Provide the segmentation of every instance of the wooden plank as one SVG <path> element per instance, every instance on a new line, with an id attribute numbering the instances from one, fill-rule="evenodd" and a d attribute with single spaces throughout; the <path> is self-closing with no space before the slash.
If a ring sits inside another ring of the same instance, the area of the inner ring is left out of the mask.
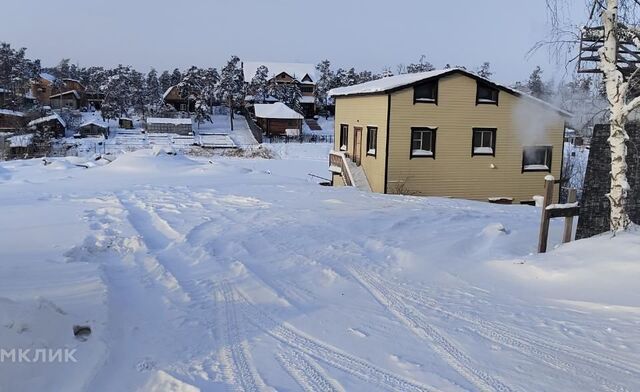
<path id="1" fill-rule="evenodd" d="M 550 220 L 549 213 L 545 208 L 550 205 L 553 197 L 554 184 L 555 180 L 552 175 L 545 178 L 545 192 L 541 216 L 541 221 L 539 234 L 538 253 L 545 253 L 547 249 L 548 236 L 549 230 L 549 224 Z"/>
<path id="2" fill-rule="evenodd" d="M 549 218 L 558 218 L 562 217 L 566 218 L 576 216 L 580 215 L 579 214 L 579 207 L 572 207 L 568 208 L 554 208 L 546 210 L 548 214 Z"/>
<path id="3" fill-rule="evenodd" d="M 565 218 L 564 228 L 563 235 L 563 243 L 567 243 L 572 240 L 573 228 L 573 215 Z M 567 202 L 572 203 L 576 201 L 577 196 L 577 192 L 575 188 L 570 188 L 568 192 Z"/>

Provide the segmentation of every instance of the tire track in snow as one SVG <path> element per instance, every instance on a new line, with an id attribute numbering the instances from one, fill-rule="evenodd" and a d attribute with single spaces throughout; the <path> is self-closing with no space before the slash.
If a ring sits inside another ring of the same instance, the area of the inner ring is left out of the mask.
<path id="1" fill-rule="evenodd" d="M 350 269 L 352 275 L 376 300 L 395 316 L 416 335 L 427 342 L 436 353 L 449 365 L 480 391 L 494 391 L 507 392 L 512 390 L 509 386 L 478 368 L 468 356 L 459 349 L 434 327 L 429 322 L 421 313 L 417 312 L 414 308 L 404 304 L 396 295 L 381 285 L 368 278 L 367 273 Z"/>
<path id="2" fill-rule="evenodd" d="M 389 373 L 363 360 L 345 353 L 301 332 L 284 322 L 279 322 L 259 309 L 240 293 L 238 298 L 242 300 L 242 309 L 248 321 L 277 340 L 314 358 L 346 372 L 364 381 L 393 392 L 436 392 L 435 388 L 404 379 L 400 376 Z M 231 290 L 226 282 L 227 290 Z"/>
<path id="3" fill-rule="evenodd" d="M 298 384 L 305 392 L 345 392 L 344 388 L 334 380 L 328 378 L 323 369 L 309 357 L 303 353 L 289 348 L 282 350 L 276 354 L 280 363 L 287 372 Z"/>
<path id="4" fill-rule="evenodd" d="M 437 305 L 437 301 L 433 298 L 414 294 L 402 287 L 394 287 L 392 283 L 367 273 L 366 280 L 385 286 L 390 292 L 395 291 L 396 295 L 416 304 L 421 305 L 445 315 L 468 323 L 472 325 L 471 331 L 495 343 L 513 350 L 533 360 L 540 362 L 549 367 L 568 373 L 585 381 L 585 385 L 591 385 L 595 379 L 602 388 L 610 391 L 623 392 L 628 392 L 629 389 L 610 380 L 592 367 L 606 367 L 611 370 L 615 370 L 629 377 L 633 372 L 637 378 L 639 374 L 624 364 L 616 364 L 608 361 L 598 361 L 591 358 L 585 353 L 555 346 L 545 341 L 541 337 L 533 338 L 517 334 L 513 330 L 494 322 L 490 322 L 461 312 L 449 311 Z M 569 357 L 563 360 L 562 356 Z M 582 367 L 577 363 L 583 363 Z"/>
<path id="5" fill-rule="evenodd" d="M 435 388 L 404 379 L 400 376 L 385 371 L 361 359 L 342 352 L 320 341 L 306 335 L 283 323 L 279 323 L 258 309 L 238 292 L 238 296 L 228 282 L 224 282 L 213 289 L 219 321 L 216 328 L 216 336 L 226 342 L 227 350 L 223 350 L 223 361 L 235 384 L 243 391 L 257 391 L 263 389 L 264 384 L 255 371 L 246 347 L 237 330 L 238 322 L 235 306 L 238 302 L 242 302 L 242 311 L 248 321 L 277 340 L 310 356 L 344 371 L 359 379 L 393 392 L 437 392 Z M 161 252 L 176 240 L 180 242 L 177 250 L 186 255 L 190 253 L 195 254 L 203 247 L 195 245 L 190 241 L 183 241 L 168 237 L 165 230 L 159 229 L 157 224 L 160 223 L 160 228 L 173 227 L 159 215 L 151 216 L 147 215 L 150 208 L 133 195 L 133 199 L 125 200 L 121 197 L 122 204 L 130 211 L 134 211 L 133 219 L 141 219 L 142 223 L 131 222 L 143 238 L 143 242 L 150 238 L 155 246 L 151 247 L 155 252 Z M 204 294 L 194 289 L 192 284 L 177 279 L 197 305 Z M 171 268 L 158 257 L 161 264 L 170 272 Z M 186 254 L 184 247 L 189 248 Z"/>
<path id="6" fill-rule="evenodd" d="M 232 370 L 232 378 L 237 387 L 239 392 L 255 392 L 263 390 L 265 386 L 255 370 L 252 364 L 245 342 L 240 333 L 241 327 L 239 323 L 234 303 L 236 302 L 233 292 L 226 286 L 216 287 L 216 298 L 221 299 L 220 314 L 219 316 L 225 320 L 224 327 L 220 329 L 219 333 L 225 342 L 222 356 L 227 367 Z"/>
<path id="7" fill-rule="evenodd" d="M 174 274 L 175 280 L 193 301 L 192 306 L 197 309 L 198 315 L 207 314 L 213 309 L 217 314 L 219 320 L 211 319 L 209 315 L 202 318 L 195 317 L 195 321 L 207 328 L 209 334 L 214 341 L 224 342 L 221 349 L 221 359 L 225 368 L 225 373 L 239 392 L 255 392 L 265 390 L 266 386 L 253 367 L 246 343 L 240 333 L 240 326 L 234 306 L 233 293 L 215 287 L 211 292 L 212 287 L 192 280 L 187 281 L 178 279 L 179 274 Z M 129 213 L 129 221 L 140 235 L 145 246 L 151 240 L 153 246 L 147 246 L 150 251 L 161 252 L 174 242 L 182 242 L 183 236 L 170 234 L 178 233 L 171 225 L 142 201 L 134 196 L 127 199 L 119 195 L 120 202 Z M 156 254 L 154 258 L 162 268 L 170 273 L 172 269 L 164 260 L 162 254 Z M 186 257 L 193 256 L 184 254 L 184 250 L 181 248 L 177 250 Z"/>

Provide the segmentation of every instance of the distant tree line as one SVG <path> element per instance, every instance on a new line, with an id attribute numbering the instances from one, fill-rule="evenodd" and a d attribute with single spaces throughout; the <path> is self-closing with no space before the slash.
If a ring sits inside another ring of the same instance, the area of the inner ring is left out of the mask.
<path id="1" fill-rule="evenodd" d="M 19 110 L 26 108 L 24 98 L 30 90 L 31 83 L 42 71 L 55 76 L 54 88 L 61 88 L 62 79 L 75 79 L 84 85 L 87 91 L 104 94 L 102 117 L 107 120 L 132 114 L 147 115 L 179 115 L 173 107 L 164 103 L 163 95 L 170 88 L 176 85 L 178 94 L 194 105 L 187 105 L 196 122 L 200 124 L 211 120 L 212 107 L 217 104 L 228 106 L 230 115 L 243 106 L 246 95 L 250 95 L 255 103 L 267 102 L 271 98 L 281 101 L 302 114 L 301 93 L 299 84 L 275 84 L 266 66 L 259 67 L 252 79 L 245 81 L 240 58 L 233 55 L 222 68 L 201 68 L 193 66 L 185 70 L 176 69 L 159 72 L 153 68 L 146 74 L 125 65 L 109 68 L 98 66 L 81 67 L 72 63 L 70 59 L 63 59 L 54 67 L 42 67 L 40 61 L 27 58 L 25 48 L 16 49 L 7 43 L 0 43 L 0 87 L 3 93 L 0 108 Z M 544 80 L 542 68 L 538 66 L 531 73 L 527 80 L 515 82 L 512 87 L 538 98 L 556 103 L 567 110 L 578 114 L 571 124 L 577 129 L 584 129 L 598 121 L 604 97 L 603 84 L 594 77 L 576 77 L 572 80 L 556 83 L 552 80 Z M 333 68 L 330 60 L 323 60 L 316 65 L 316 76 L 315 103 L 320 114 L 325 114 L 332 101 L 327 94 L 331 89 L 359 84 L 398 74 L 425 72 L 436 69 L 423 54 L 416 62 L 396 65 L 395 71 L 390 67 L 385 67 L 379 72 L 353 68 Z M 489 62 L 485 62 L 472 71 L 482 77 L 491 78 L 493 73 Z M 464 66 L 446 64 L 444 68 L 468 69 Z"/>

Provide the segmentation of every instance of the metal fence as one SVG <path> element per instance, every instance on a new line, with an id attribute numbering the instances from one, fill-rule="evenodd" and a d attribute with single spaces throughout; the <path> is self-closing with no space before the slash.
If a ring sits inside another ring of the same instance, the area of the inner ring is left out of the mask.
<path id="1" fill-rule="evenodd" d="M 322 135 L 304 134 L 299 136 L 293 137 L 289 137 L 282 135 L 273 135 L 269 137 L 265 137 L 263 141 L 265 143 L 334 143 L 334 135 Z"/>

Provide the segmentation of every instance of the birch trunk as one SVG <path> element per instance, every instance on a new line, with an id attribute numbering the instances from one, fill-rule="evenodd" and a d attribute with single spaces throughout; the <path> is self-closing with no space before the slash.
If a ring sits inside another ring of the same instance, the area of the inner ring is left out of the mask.
<path id="1" fill-rule="evenodd" d="M 611 182 L 610 192 L 606 195 L 610 202 L 610 226 L 612 231 L 617 232 L 625 230 L 630 226 L 630 220 L 626 206 L 629 187 L 626 174 L 627 170 L 626 156 L 628 135 L 625 129 L 626 118 L 628 114 L 625 105 L 626 92 L 628 85 L 624 80 L 623 76 L 617 65 L 618 35 L 616 34 L 618 17 L 618 0 L 607 0 L 607 8 L 602 14 L 604 29 L 604 45 L 600 52 L 600 67 L 603 72 L 606 91 L 610 106 L 610 136 L 608 140 L 610 147 L 612 161 L 610 174 Z"/>

